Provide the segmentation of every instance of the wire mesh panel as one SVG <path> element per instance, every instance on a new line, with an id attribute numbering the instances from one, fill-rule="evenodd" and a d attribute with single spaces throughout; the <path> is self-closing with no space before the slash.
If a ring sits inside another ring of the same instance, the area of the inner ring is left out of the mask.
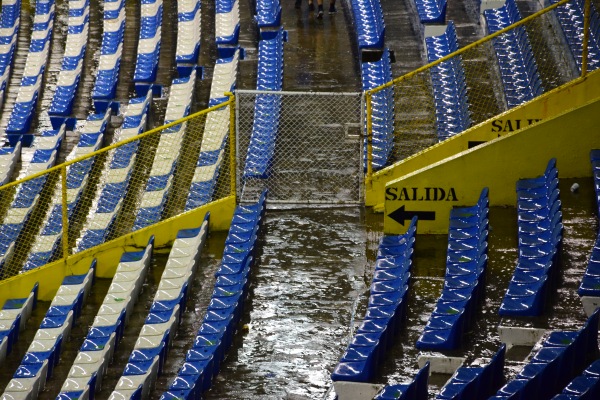
<path id="1" fill-rule="evenodd" d="M 238 188 L 241 201 L 250 201 L 256 198 L 263 188 L 269 188 L 269 202 L 299 204 L 338 204 L 359 203 L 362 198 L 361 188 L 362 178 L 361 113 L 362 93 L 321 93 L 236 91 L 237 108 Z"/>
<path id="2" fill-rule="evenodd" d="M 426 38 L 426 46 L 431 64 L 395 79 L 389 84 L 372 90 L 373 95 L 389 86 L 393 88 L 395 103 L 395 148 L 389 164 L 403 159 L 468 128 L 495 117 L 580 76 L 582 68 L 583 24 L 584 0 L 551 0 L 554 9 L 546 9 L 525 19 L 518 9 L 519 2 L 509 0 L 503 5 L 498 3 L 496 8 L 482 10 L 483 29 L 485 34 L 496 34 L 471 44 L 460 43 L 464 46 L 460 49 L 436 53 L 439 47 L 457 40 L 450 35 L 450 28 Z M 597 10 L 592 6 L 590 15 L 588 72 L 600 66 L 598 47 L 600 35 Z M 495 127 L 499 134 L 511 132 L 538 120 L 527 120 Z"/>
<path id="3" fill-rule="evenodd" d="M 65 163 L 52 167 L 51 162 L 59 150 L 49 152 L 36 149 L 49 140 L 45 137 L 38 137 L 31 151 L 24 151 L 21 164 L 14 168 L 23 171 L 22 179 L 0 187 L 0 280 L 39 267 L 55 260 L 82 251 L 192 209 L 233 194 L 231 159 L 229 141 L 231 137 L 233 97 L 224 103 L 144 133 L 149 102 L 131 102 L 124 114 L 123 123 L 112 133 L 109 127 L 110 112 L 92 115 L 78 128 L 76 145 L 69 154 Z"/>

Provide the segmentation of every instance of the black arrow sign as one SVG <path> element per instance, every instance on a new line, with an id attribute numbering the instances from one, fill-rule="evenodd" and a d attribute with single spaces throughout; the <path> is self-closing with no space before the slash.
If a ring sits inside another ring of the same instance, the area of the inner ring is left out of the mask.
<path id="1" fill-rule="evenodd" d="M 415 216 L 417 216 L 419 220 L 428 220 L 432 221 L 435 220 L 435 211 L 406 211 L 404 204 L 400 207 L 392 212 L 388 214 L 388 216 L 403 226 L 405 221 L 410 220 Z"/>

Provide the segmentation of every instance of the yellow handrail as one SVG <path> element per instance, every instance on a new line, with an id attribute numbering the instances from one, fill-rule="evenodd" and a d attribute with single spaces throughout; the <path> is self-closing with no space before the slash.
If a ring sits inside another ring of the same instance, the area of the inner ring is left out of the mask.
<path id="1" fill-rule="evenodd" d="M 367 147 L 367 172 L 365 181 L 367 189 L 371 189 L 373 170 L 372 162 L 373 158 L 372 133 L 372 95 L 369 91 L 365 93 L 366 107 L 366 111 Z"/>
<path id="2" fill-rule="evenodd" d="M 69 245 L 68 232 L 69 228 L 68 217 L 67 185 L 67 170 L 66 166 L 62 166 L 60 170 L 61 174 L 61 192 L 62 214 L 62 239 L 63 257 L 66 261 L 69 255 Z"/>
<path id="3" fill-rule="evenodd" d="M 235 136 L 236 132 L 235 128 L 236 124 L 235 117 L 235 98 L 234 93 L 228 92 L 224 94 L 229 97 L 230 105 L 230 116 L 229 135 L 230 139 L 229 143 L 230 149 L 230 195 L 235 197 L 237 190 L 236 186 L 237 184 L 237 178 L 236 173 L 237 169 L 236 150 L 236 138 Z"/>
<path id="4" fill-rule="evenodd" d="M 582 61 L 581 76 L 583 77 L 587 75 L 588 59 L 588 50 L 590 23 L 591 0 L 585 0 L 584 7 L 584 27 L 583 40 L 582 57 Z"/>

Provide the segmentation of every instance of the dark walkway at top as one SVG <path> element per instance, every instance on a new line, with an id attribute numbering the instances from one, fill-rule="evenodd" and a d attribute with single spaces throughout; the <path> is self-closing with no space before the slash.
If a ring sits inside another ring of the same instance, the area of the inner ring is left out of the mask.
<path id="1" fill-rule="evenodd" d="M 345 16 L 351 16 L 342 1 L 337 1 L 337 14 L 329 16 L 326 11 L 323 19 L 317 19 L 314 13 L 308 11 L 307 1 L 303 0 L 302 9 L 295 9 L 293 0 L 282 1 L 282 24 L 284 29 L 288 31 L 289 39 L 284 46 L 284 90 L 295 91 L 338 91 L 347 92 L 360 90 L 360 78 L 359 67 L 354 46 L 353 32 Z M 256 89 L 257 41 L 257 31 L 252 19 L 249 2 L 242 2 L 240 6 L 241 24 L 240 45 L 247 50 L 247 58 L 240 63 L 239 89 Z M 326 8 L 329 0 L 325 0 Z"/>

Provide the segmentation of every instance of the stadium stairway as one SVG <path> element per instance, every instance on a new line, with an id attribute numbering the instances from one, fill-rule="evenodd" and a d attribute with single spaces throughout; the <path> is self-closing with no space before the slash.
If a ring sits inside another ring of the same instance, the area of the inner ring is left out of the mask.
<path id="1" fill-rule="evenodd" d="M 130 390 L 129 395 L 142 397 L 145 397 L 150 391 L 149 386 L 144 385 L 140 386 L 138 381 L 137 387 L 131 378 L 117 380 L 122 374 L 125 376 L 140 376 L 141 369 L 140 366 L 149 367 L 150 368 L 143 371 L 146 372 L 150 371 L 151 375 L 158 371 L 161 367 L 160 363 L 164 362 L 160 354 L 153 353 L 149 355 L 154 358 L 151 360 L 147 353 L 144 355 L 145 359 L 134 359 L 133 357 L 139 353 L 133 350 L 139 350 L 138 341 L 140 337 L 146 337 L 139 335 L 141 326 L 149 312 L 152 313 L 154 289 L 162 287 L 157 284 L 159 275 L 162 274 L 162 265 L 159 264 L 167 262 L 168 263 L 165 256 L 157 255 L 150 259 L 150 265 L 148 267 L 144 266 L 144 268 L 148 268 L 149 279 L 146 286 L 143 290 L 138 289 L 141 287 L 138 278 L 127 274 L 134 271 L 123 271 L 123 268 L 128 268 L 124 265 L 130 261 L 140 261 L 138 258 L 141 256 L 137 255 L 125 256 L 124 263 L 120 264 L 119 274 L 123 273 L 118 278 L 127 281 L 132 279 L 135 281 L 135 293 L 140 293 L 137 304 L 127 312 L 130 315 L 129 328 L 118 332 L 119 335 L 123 335 L 122 346 L 119 347 L 118 353 L 115 353 L 115 360 L 108 375 L 116 377 L 112 381 L 108 379 L 104 381 L 101 397 L 110 397 L 110 392 L 116 388 Z M 18 379 L 32 379 L 28 382 L 35 382 L 30 385 L 34 390 L 40 390 L 41 386 L 38 373 L 46 374 L 46 376 L 52 375 L 49 382 L 60 381 L 62 383 L 66 380 L 59 377 L 65 378 L 71 372 L 69 368 L 76 361 L 82 361 L 78 359 L 77 351 L 73 351 L 73 347 L 63 349 L 63 358 L 56 364 L 56 348 L 51 348 L 48 350 L 48 358 L 46 359 L 37 358 L 34 360 L 30 358 L 28 354 L 26 357 L 24 351 L 28 349 L 30 344 L 33 346 L 36 345 L 34 336 L 29 332 L 29 336 L 26 331 L 25 334 L 19 339 L 19 344 L 16 348 L 22 350 L 13 353 L 7 358 L 7 365 L 5 370 L 9 370 L 8 375 L 10 375 L 6 380 L 7 376 L 4 377 L 3 383 L 12 382 L 9 389 L 14 389 L 14 392 L 25 392 L 24 388 L 28 387 L 29 383 L 23 384 Z M 404 280 L 405 276 L 395 277 L 393 280 L 399 279 L 400 282 L 395 283 L 402 284 L 400 287 L 391 288 L 388 284 L 381 284 L 380 282 L 378 285 L 376 280 L 376 294 L 364 304 L 368 307 L 370 302 L 373 307 L 383 307 L 385 304 L 381 304 L 380 302 L 396 301 L 396 306 L 398 301 L 407 293 L 410 294 L 412 289 L 413 292 L 417 293 L 417 299 L 412 300 L 408 297 L 409 305 L 416 301 L 421 303 L 428 303 L 421 309 L 423 315 L 428 316 L 433 309 L 439 293 L 434 293 L 438 288 L 441 291 L 440 281 L 437 281 L 437 287 L 435 283 L 431 285 L 432 287 L 426 290 L 424 282 L 428 282 L 428 271 L 425 266 L 431 258 L 426 256 L 426 245 L 419 248 L 419 234 L 415 242 L 415 254 L 413 256 L 417 268 L 411 269 L 411 273 L 414 272 L 414 280 L 411 275 L 411 285 L 414 287 L 408 289 L 408 292 L 405 289 Z M 77 350 L 80 346 L 95 345 L 96 339 L 107 339 L 106 332 L 97 333 L 96 331 L 90 333 L 91 336 L 87 337 L 87 330 L 81 327 L 90 325 L 100 307 L 102 307 L 100 312 L 102 315 L 115 315 L 118 314 L 115 331 L 117 328 L 121 329 L 119 316 L 122 314 L 112 313 L 107 308 L 99 305 L 105 297 L 104 294 L 112 293 L 106 280 L 98 279 L 103 282 L 99 283 L 99 286 L 93 285 L 92 294 L 96 300 L 92 302 L 92 305 L 84 307 L 84 309 L 81 313 L 80 322 L 73 325 L 78 334 L 75 337 L 72 336 L 73 345 Z M 389 337 L 385 337 L 385 346 L 391 346 L 388 354 L 385 356 L 391 356 L 394 361 L 382 367 L 381 371 L 383 375 L 380 375 L 377 371 L 373 376 L 382 381 L 391 375 L 396 381 L 414 381 L 414 384 L 407 383 L 401 389 L 396 388 L 396 390 L 406 391 L 410 393 L 417 385 L 419 388 L 423 388 L 424 375 L 427 375 L 425 368 L 419 375 L 417 375 L 416 360 L 417 358 L 413 350 L 406 350 L 408 356 L 403 360 L 398 361 L 398 358 L 395 358 L 399 347 L 388 342 Z M 573 182 L 572 180 L 559 181 L 558 183 L 561 190 L 561 210 L 567 215 L 563 221 L 563 223 L 567 228 L 565 233 L 566 244 L 561 251 L 568 256 L 573 249 L 573 233 L 579 229 L 582 224 L 577 219 L 577 210 L 579 210 L 574 199 L 568 199 L 569 193 L 572 192 L 569 189 Z M 559 300 L 550 303 L 549 320 L 548 324 L 558 328 L 565 328 L 560 324 L 573 324 L 579 328 L 584 326 L 584 319 L 580 313 L 569 318 L 564 318 L 568 311 L 560 307 Z M 34 318 L 30 325 L 34 326 L 36 329 L 39 325 L 44 329 L 45 325 L 54 322 L 52 318 L 65 317 L 64 308 L 59 308 L 58 310 L 50 309 L 48 302 L 39 302 L 32 313 L 37 315 L 37 319 Z M 346 280 L 351 276 L 353 279 L 367 273 L 367 276 L 373 272 L 372 270 L 353 271 L 350 269 L 349 270 L 336 271 L 327 277 L 330 279 L 329 281 L 324 281 L 333 286 L 339 278 L 344 286 L 344 296 L 350 297 L 349 293 L 354 294 L 360 286 L 355 282 L 348 285 Z M 261 301 L 264 301 L 263 303 L 254 303 L 255 306 L 260 304 L 268 304 L 274 300 L 273 296 L 278 294 L 275 287 L 270 287 L 266 284 L 273 277 L 265 273 L 267 268 L 258 269 L 256 272 L 260 272 L 262 269 L 263 275 L 260 274 L 254 282 L 257 283 L 254 289 L 260 295 L 256 297 Z M 481 356 L 477 349 L 473 350 L 473 341 L 481 340 L 483 335 L 489 335 L 490 327 L 498 317 L 490 317 L 489 322 L 482 322 L 481 314 L 476 316 L 476 324 L 485 324 L 485 329 L 482 332 L 472 332 L 467 333 L 465 346 L 470 350 L 474 351 L 469 354 L 470 357 L 478 357 Z M 342 338 L 344 336 L 340 332 L 336 332 L 332 340 L 331 336 L 326 341 L 320 343 L 324 346 L 335 347 L 338 352 L 335 355 L 336 363 L 346 347 Z M 233 379 L 220 379 L 214 381 L 213 388 L 207 392 L 207 397 L 218 397 L 220 393 L 227 393 L 231 386 Z M 423 328 L 425 321 L 417 321 L 421 316 L 408 315 L 408 321 L 404 325 L 406 329 L 399 335 L 402 338 L 402 335 L 414 336 L 415 330 Z M 373 246 L 376 241 L 379 244 L 380 229 L 371 232 L 370 238 L 365 239 L 361 237 L 359 240 L 356 240 L 355 248 L 361 252 L 364 251 L 364 241 L 367 242 L 367 246 Z M 283 215 L 280 220 L 277 213 L 267 214 L 267 227 L 273 230 L 277 229 L 277 223 L 281 220 L 285 226 L 285 219 L 292 219 L 294 216 L 292 212 L 290 215 L 280 214 Z M 236 366 L 239 366 L 238 361 L 235 357 L 228 358 L 220 365 L 223 372 L 230 375 L 225 376 L 236 376 L 234 370 Z M 190 371 L 179 371 L 167 368 L 167 372 L 160 378 L 169 381 L 167 386 L 173 383 L 175 386 L 182 382 L 175 383 L 174 379 L 176 375 L 189 376 L 202 374 L 185 374 Z M 499 228 L 494 228 L 498 235 L 503 232 L 501 227 L 501 218 L 495 215 L 504 215 L 502 210 L 493 209 L 490 212 L 492 226 L 499 226 Z M 219 334 L 223 334 L 223 339 L 231 341 L 233 347 L 238 350 L 242 348 L 240 341 L 236 342 L 230 334 L 229 319 L 227 325 L 224 327 L 224 331 L 220 331 Z M 333 323 L 342 333 L 346 333 L 346 328 L 349 325 L 349 313 L 342 312 L 344 315 Z M 211 291 L 203 288 L 210 287 L 212 290 L 213 286 L 205 284 L 211 280 L 206 280 L 206 275 L 196 279 L 197 286 L 204 289 L 194 295 L 201 296 L 202 292 L 205 295 Z M 332 307 L 330 302 L 324 308 L 330 307 L 336 311 L 340 309 L 346 311 L 348 309 L 343 307 L 348 306 L 348 299 L 344 298 L 334 303 Z M 506 271 L 501 273 L 502 279 L 499 279 L 499 282 L 494 284 L 497 286 L 502 286 L 503 292 L 508 288 L 508 282 L 512 274 L 507 274 Z M 570 286 L 567 285 L 560 286 L 560 279 L 558 288 L 556 291 L 559 295 L 564 297 L 567 296 L 570 300 L 574 291 L 569 291 Z M 499 347 L 498 338 L 494 336 L 494 349 L 486 348 L 483 352 L 483 356 L 490 358 L 497 352 Z M 484 308 L 485 315 L 495 314 L 500 306 L 499 302 L 490 301 L 488 306 Z M 222 258 L 218 251 L 215 252 L 217 255 L 212 254 L 206 258 L 201 263 L 205 266 L 212 263 L 217 263 L 220 258 Z M 255 331 L 252 331 L 252 335 L 254 335 L 254 341 L 245 342 L 247 344 L 256 343 L 260 341 L 261 325 L 257 323 L 254 327 Z M 229 249 L 236 253 L 235 249 L 229 248 L 227 251 L 222 237 L 221 240 L 214 240 L 214 247 L 219 247 L 227 257 Z M 587 184 L 590 182 L 581 182 L 581 188 L 579 189 L 582 194 L 587 196 L 592 192 L 592 186 Z M 560 329 L 561 333 L 558 334 L 556 336 L 562 335 L 573 339 L 575 343 L 575 337 L 574 328 L 572 326 L 570 330 Z M 267 236 L 265 239 L 271 246 L 271 251 L 277 248 L 276 235 Z M 583 270 L 581 268 L 577 270 L 579 267 L 569 270 L 569 273 L 572 272 L 572 278 L 579 279 L 583 276 Z M 243 321 L 250 321 L 252 326 L 252 316 L 251 312 L 246 312 L 240 316 L 239 314 L 234 317 Z M 528 176 L 533 177 L 541 173 L 544 166 L 536 164 L 535 173 L 533 165 Z M 323 369 L 329 368 L 332 370 L 335 365 L 326 363 L 330 363 L 332 359 L 331 354 L 328 354 L 323 358 L 325 360 Z M 319 328 L 309 332 L 316 343 L 319 339 L 324 340 L 320 335 Z M 298 243 L 302 243 L 302 240 L 305 240 L 304 243 L 308 243 L 308 239 L 303 239 L 302 236 L 303 227 L 297 228 L 300 234 L 295 236 L 293 239 L 298 240 Z M 345 228 L 344 224 L 339 224 L 338 226 L 334 218 L 333 220 L 327 220 L 335 229 L 341 231 Z M 375 349 L 371 355 L 364 355 L 367 360 L 370 360 L 370 357 L 376 358 L 381 355 L 380 352 L 376 351 L 377 346 L 373 346 Z M 58 393 L 58 388 L 56 386 L 48 385 L 45 393 Z M 74 396 L 80 397 L 81 395 L 86 396 L 86 386 L 89 383 L 89 380 L 82 386 L 82 393 L 79 393 L 79 389 Z M 279 381 L 276 379 L 271 379 L 274 376 L 268 375 L 262 377 L 265 378 L 265 382 L 268 382 L 270 378 L 272 383 L 274 381 L 276 382 L 271 384 L 271 388 L 274 387 Z M 494 261 L 496 264 L 487 267 L 489 272 L 491 270 L 497 274 L 499 261 Z M 8 309 L 17 307 L 22 300 L 17 300 L 8 303 Z M 416 338 L 412 337 L 407 342 L 407 348 L 414 348 Z M 298 300 L 302 300 L 300 292 L 294 293 L 293 303 L 298 303 Z M 19 365 L 35 365 L 36 368 L 39 367 L 36 372 L 33 369 L 21 368 Z M 341 212 L 331 212 L 335 214 L 335 217 L 347 222 Z M 309 223 L 311 226 L 318 226 L 322 221 L 317 218 Z M 320 294 L 330 295 L 326 290 L 326 286 L 319 286 Z M 361 339 L 372 339 L 372 332 L 362 334 Z M 460 372 L 466 375 L 472 370 L 466 368 L 478 369 L 478 366 L 465 367 L 466 373 L 464 370 Z M 490 259 L 502 252 L 497 247 L 490 256 Z M 513 367 L 520 364 L 513 357 L 509 359 L 509 363 L 512 363 Z M 587 371 L 587 375 L 584 374 L 584 379 L 589 380 L 589 376 L 592 376 L 593 368 Z M 317 281 L 320 276 L 311 274 L 309 281 Z M 437 389 L 443 385 L 433 382 L 432 386 L 429 386 L 437 391 Z M 168 347 L 166 343 L 170 340 L 163 340 L 158 346 L 159 349 L 163 346 Z M 366 251 L 369 252 L 371 258 L 375 259 L 376 255 L 371 248 Z M 159 394 L 165 390 L 164 383 L 154 394 Z M 561 163 L 560 157 L 557 162 L 562 174 L 564 163 Z M 161 339 L 166 339 L 166 331 L 160 331 L 160 335 L 153 336 L 161 336 Z M 190 359 L 189 362 L 197 363 L 208 359 Z M 474 197 L 469 204 L 465 203 L 463 205 L 473 206 L 475 204 L 476 198 Z M 443 267 L 438 267 L 437 271 L 442 272 L 444 267 L 448 266 L 444 263 L 439 264 Z M 512 229 L 516 231 L 516 224 L 506 228 L 506 232 Z M 344 259 L 346 263 L 350 264 L 356 260 L 350 258 Z M 460 380 L 458 375 L 453 380 L 461 384 L 466 382 Z M 191 329 L 194 335 L 201 329 L 199 325 L 195 329 Z M 191 387 L 184 388 L 185 390 L 190 390 L 190 393 L 198 393 Z M 294 276 L 294 270 L 286 270 L 290 277 Z M 591 243 L 596 237 L 594 234 L 594 239 L 586 238 L 587 244 Z M 191 307 L 195 307 L 196 304 L 202 304 L 202 301 L 193 302 Z M 183 326 L 188 329 L 193 326 L 193 322 Z M 321 383 L 316 391 L 322 390 L 325 384 Z M 514 263 L 506 263 L 505 259 L 502 259 L 503 264 L 514 266 Z M 520 320 L 505 320 L 512 324 L 518 325 L 513 322 Z M 54 368 L 49 375 L 51 363 L 54 363 Z M 301 390 L 298 387 L 302 385 L 290 385 L 295 389 Z M 89 342 L 83 343 L 83 339 L 95 339 Z M 364 329 L 373 329 L 373 326 L 364 326 Z M 345 247 L 335 243 L 332 247 Z M 73 314 L 78 310 L 79 305 L 75 306 Z M 176 314 L 173 307 L 168 310 L 174 313 L 171 315 Z M 104 327 L 108 325 L 101 323 L 96 326 Z M 223 317 L 218 315 L 211 315 L 211 318 Z M 490 196 L 493 199 L 494 192 L 492 188 Z M 197 223 L 200 224 L 202 222 L 202 218 L 198 218 Z M 243 385 L 244 382 L 235 382 L 236 385 Z M 353 344 L 358 347 L 369 347 L 369 346 L 358 346 L 358 342 Z M 233 49 L 231 47 L 225 47 L 225 51 Z M 12 322 L 6 324 L 12 326 L 17 324 Z M 498 358 L 494 358 L 495 361 L 498 361 L 502 357 L 499 355 Z M 180 390 L 179 386 L 173 387 L 174 390 Z M 333 255 L 336 254 L 334 249 L 330 249 Z M 43 321 L 44 316 L 52 317 Z M 285 338 L 281 337 L 277 338 L 283 342 Z M 481 185 L 478 187 L 478 195 L 481 190 Z M 349 238 L 347 243 L 344 244 L 353 243 Z M 210 323 L 215 321 L 207 319 L 206 321 Z M 374 225 L 381 228 L 380 224 L 376 223 Z M 328 231 L 331 236 L 333 236 L 333 231 Z M 87 396 L 91 395 L 88 387 Z M 114 270 L 117 266 L 115 263 L 112 267 Z M 356 360 L 347 360 L 348 362 L 356 362 Z M 244 331 L 243 326 L 237 326 L 241 328 L 241 331 Z M 99 376 L 96 375 L 96 382 L 98 382 Z M 108 336 L 111 341 L 112 332 Z M 155 357 L 159 357 L 160 361 L 156 361 Z M 178 287 L 178 290 L 183 289 L 183 286 Z M 26 289 L 31 292 L 31 286 Z M 11 306 L 14 302 L 17 306 L 14 307 Z M 241 389 L 250 391 L 247 387 Z M 445 255 L 441 257 L 436 262 L 440 261 Z M 247 289 L 240 289 L 240 293 Z M 102 360 L 102 367 L 104 367 L 104 360 Z M 433 365 L 433 362 L 429 364 L 429 368 Z M 574 324 L 573 321 L 575 318 L 577 323 Z M 551 345 L 552 341 L 545 343 Z M 586 253 L 588 255 L 591 254 L 588 250 Z M 163 270 L 170 271 L 167 267 Z M 489 296 L 486 297 L 486 300 L 490 300 Z M 231 88 L 231 82 L 227 82 Z M 585 161 L 589 160 L 589 154 Z M 591 172 L 591 164 L 588 163 Z M 497 239 L 490 239 L 490 244 L 492 241 Z M 358 285 L 350 288 L 348 287 L 353 285 Z M 148 333 L 148 327 L 144 333 Z M 390 374 L 390 370 L 396 371 Z M 304 374 L 306 371 L 301 372 L 300 375 Z M 422 389 L 419 389 L 419 393 L 422 393 Z M 61 303 L 60 307 L 66 306 Z M 147 255 L 143 253 L 142 258 Z M 276 253 L 272 259 L 277 257 Z M 513 252 L 517 247 L 512 248 Z M 201 308 L 208 304 L 201 305 Z M 366 361 L 363 358 L 360 362 Z M 165 371 L 164 363 L 162 368 Z M 568 383 L 565 377 L 565 384 Z M 567 199 L 563 198 L 567 194 Z M 318 232 L 315 228 L 313 232 Z M 591 273 L 587 275 L 595 276 Z M 157 301 L 161 301 L 165 299 L 159 299 Z M 53 337 L 52 339 L 57 339 L 58 337 Z M 66 283 L 68 286 L 71 281 Z M 149 381 L 153 380 L 150 376 Z M 269 224 L 269 218 L 272 218 Z M 282 284 L 282 281 L 279 281 L 279 284 Z M 159 306 L 163 308 L 164 304 Z M 194 321 L 198 323 L 203 321 Z M 331 331 L 328 331 L 328 334 L 331 334 Z M 552 350 L 557 353 L 558 350 Z M 237 50 L 233 50 L 234 54 Z M 492 147 L 493 144 L 487 146 Z M 201 167 L 206 165 L 198 165 Z M 180 300 L 179 296 L 176 300 Z M 188 341 L 188 345 L 192 342 Z M 15 372 L 17 376 L 13 376 Z M 129 383 L 126 379 L 130 379 Z M 505 246 L 510 249 L 510 246 Z M 497 290 L 494 293 L 500 292 Z M 179 307 L 179 302 L 176 302 Z M 105 350 L 110 351 L 110 348 Z M 198 365 L 194 364 L 195 368 Z M 219 146 L 217 149 L 221 150 Z M 203 162 L 207 160 L 202 159 Z M 279 269 L 276 267 L 272 269 Z M 68 312 L 66 313 L 68 319 Z M 594 325 L 591 323 L 587 325 Z M 571 351 L 566 349 L 564 351 Z M 35 351 L 29 353 L 36 353 Z M 131 365 L 127 364 L 129 361 Z M 460 386 L 459 384 L 453 386 Z M 195 381 L 196 385 L 198 380 Z M 547 159 L 543 161 L 547 162 Z M 515 184 L 515 180 L 512 183 Z M 292 240 L 290 243 L 294 243 Z M 223 287 L 218 285 L 217 287 Z M 216 298 L 220 298 L 218 295 Z M 289 304 L 283 306 L 289 306 Z M 408 307 L 410 311 L 411 307 Z M 233 314 L 231 320 L 233 320 Z M 60 328 L 58 325 L 56 328 Z M 345 327 L 341 329 L 339 327 Z M 498 354 L 502 354 L 501 351 Z M 223 357 L 219 354 L 219 357 Z M 178 372 L 182 372 L 180 375 Z M 444 250 L 447 248 L 443 247 Z M 48 310 L 48 315 L 46 312 Z M 334 343 L 334 346 L 331 346 Z"/>

